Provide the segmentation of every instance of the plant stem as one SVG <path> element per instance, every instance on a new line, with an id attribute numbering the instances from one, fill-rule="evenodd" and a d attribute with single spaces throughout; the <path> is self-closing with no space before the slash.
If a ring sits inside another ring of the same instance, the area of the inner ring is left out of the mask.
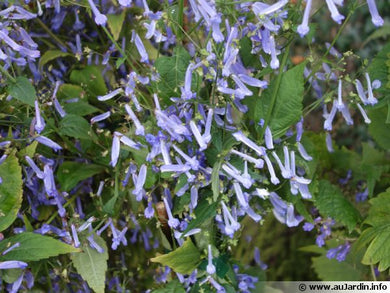
<path id="1" fill-rule="evenodd" d="M 0 70 L 12 83 L 16 83 L 16 79 L 6 70 L 5 70 L 3 66 L 0 65 Z"/>
<path id="2" fill-rule="evenodd" d="M 38 23 L 43 29 L 45 31 L 49 34 L 51 38 L 52 38 L 63 47 L 69 49 L 71 49 L 62 41 L 47 27 L 45 23 L 44 23 L 38 18 L 37 18 L 35 19 Z"/>
<path id="3" fill-rule="evenodd" d="M 184 20 L 183 15 L 184 17 L 184 0 L 179 0 L 178 3 L 178 25 L 180 29 L 177 32 L 177 36 L 180 41 L 182 40 L 183 35 L 182 33 Z"/>

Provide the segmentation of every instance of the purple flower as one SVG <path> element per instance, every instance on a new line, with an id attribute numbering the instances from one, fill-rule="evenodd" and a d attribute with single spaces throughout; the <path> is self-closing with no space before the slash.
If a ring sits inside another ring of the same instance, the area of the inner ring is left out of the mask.
<path id="1" fill-rule="evenodd" d="M 287 225 L 289 227 L 293 227 L 298 226 L 301 221 L 303 220 L 303 216 L 295 216 L 294 213 L 294 208 L 292 204 L 291 203 L 287 203 L 280 198 L 276 193 L 272 192 L 271 192 L 269 197 L 271 202 L 274 207 L 273 212 L 275 216 L 276 219 L 280 222 Z"/>
<path id="2" fill-rule="evenodd" d="M 312 4 L 312 0 L 306 0 L 306 5 L 303 18 L 302 23 L 298 26 L 297 31 L 301 37 L 304 37 L 309 31 L 310 30 L 308 24 L 310 13 L 311 6 Z"/>
<path id="3" fill-rule="evenodd" d="M 38 178 L 43 179 L 44 177 L 44 172 L 42 172 L 32 159 L 28 156 L 25 156 L 25 158 L 30 167 L 31 167 L 36 174 Z"/>
<path id="4" fill-rule="evenodd" d="M 104 113 L 93 117 L 92 119 L 91 117 L 90 123 L 93 124 L 97 122 L 99 122 L 106 119 L 110 117 L 111 113 L 112 112 L 108 111 Z"/>
<path id="5" fill-rule="evenodd" d="M 120 0 L 118 1 L 120 5 L 125 7 L 129 7 L 131 6 L 132 0 Z"/>
<path id="6" fill-rule="evenodd" d="M 194 184 L 191 188 L 190 192 L 191 198 L 190 196 L 191 200 L 191 208 L 194 209 L 196 208 L 198 201 L 198 187 L 195 185 Z"/>
<path id="7" fill-rule="evenodd" d="M 376 5 L 375 0 L 367 0 L 367 2 L 372 19 L 372 23 L 376 26 L 379 27 L 379 26 L 383 26 L 384 22 L 383 18 L 379 15 Z"/>
<path id="8" fill-rule="evenodd" d="M 303 227 L 302 227 L 304 231 L 307 231 L 308 232 L 314 229 L 315 225 L 313 223 L 307 222 L 305 223 L 304 223 Z"/>
<path id="9" fill-rule="evenodd" d="M 378 101 L 373 95 L 372 87 L 369 75 L 367 74 L 369 73 L 365 73 L 365 76 L 367 81 L 368 93 L 368 97 L 367 102 L 372 105 L 376 104 Z"/>
<path id="10" fill-rule="evenodd" d="M 264 159 L 266 163 L 267 167 L 271 177 L 271 182 L 275 185 L 279 184 L 280 182 L 278 178 L 277 178 L 272 164 L 267 155 L 265 153 L 264 158 Z"/>
<path id="11" fill-rule="evenodd" d="M 192 72 L 194 68 L 194 64 L 190 63 L 187 68 L 185 76 L 185 80 L 184 87 L 181 88 L 181 92 L 182 92 L 181 98 L 184 100 L 189 100 L 197 96 L 191 90 L 192 76 Z"/>
<path id="12" fill-rule="evenodd" d="M 149 63 L 149 57 L 147 52 L 143 44 L 141 39 L 134 29 L 132 32 L 132 38 L 131 40 L 135 45 L 141 57 L 141 58 L 140 62 Z"/>
<path id="13" fill-rule="evenodd" d="M 143 188 L 144 184 L 146 180 L 147 170 L 147 168 L 145 164 L 143 164 L 140 168 L 140 170 L 135 183 L 135 187 L 133 191 L 132 192 L 133 195 L 136 195 L 136 200 L 139 201 L 141 200 L 145 193 L 145 191 Z"/>
<path id="14" fill-rule="evenodd" d="M 55 151 L 61 150 L 62 148 L 62 147 L 50 139 L 44 136 L 39 136 L 35 138 L 35 140 L 42 144 L 43 144 L 51 148 Z"/>
<path id="15" fill-rule="evenodd" d="M 119 88 L 103 96 L 99 96 L 97 97 L 99 101 L 105 101 L 110 99 L 123 92 L 123 89 L 121 88 Z"/>
<path id="16" fill-rule="evenodd" d="M 143 126 L 141 124 L 139 120 L 128 104 L 125 104 L 125 108 L 128 114 L 133 121 L 136 128 L 135 134 L 138 135 L 144 136 L 145 135 L 145 131 Z"/>
<path id="17" fill-rule="evenodd" d="M 80 245 L 80 243 L 76 229 L 74 225 L 75 224 L 71 224 L 71 228 L 74 244 L 74 245 L 77 249 Z"/>
<path id="18" fill-rule="evenodd" d="M 327 132 L 326 135 L 326 145 L 329 153 L 330 152 L 334 152 L 334 151 L 332 143 L 332 138 L 329 132 Z"/>
<path id="19" fill-rule="evenodd" d="M 357 106 L 362 115 L 364 119 L 364 121 L 366 124 L 370 124 L 371 122 L 371 121 L 368 117 L 365 111 L 359 103 L 357 103 Z"/>
<path id="20" fill-rule="evenodd" d="M 216 271 L 216 269 L 213 263 L 212 262 L 213 257 L 212 254 L 211 246 L 209 243 L 208 248 L 208 263 L 206 269 L 208 274 L 211 275 L 215 273 Z"/>
<path id="21" fill-rule="evenodd" d="M 23 269 L 27 267 L 28 265 L 27 263 L 20 261 L 2 261 L 4 262 L 0 262 L 0 269 Z"/>
<path id="22" fill-rule="evenodd" d="M 20 247 L 20 243 L 18 242 L 16 242 L 16 243 L 12 245 L 2 252 L 1 255 L 3 255 L 3 256 L 7 254 L 9 252 L 18 247 Z"/>
<path id="23" fill-rule="evenodd" d="M 232 177 L 239 182 L 246 188 L 250 188 L 251 187 L 253 182 L 250 177 L 241 175 L 239 169 L 238 171 L 235 167 L 230 164 L 224 164 L 223 163 L 222 168 L 228 175 Z"/>
<path id="24" fill-rule="evenodd" d="M 153 217 L 154 215 L 154 210 L 152 205 L 152 201 L 149 200 L 148 202 L 148 206 L 147 207 L 144 211 L 144 214 L 147 219 L 149 219 Z"/>
<path id="25" fill-rule="evenodd" d="M 342 20 L 345 18 L 344 16 L 340 14 L 335 4 L 336 0 L 326 0 L 326 2 L 332 18 L 336 23 L 341 24 Z"/>
<path id="26" fill-rule="evenodd" d="M 366 200 L 367 200 L 368 194 L 369 196 L 369 191 L 367 187 L 364 191 L 356 193 L 356 194 L 355 198 L 356 202 L 362 202 Z"/>
<path id="27" fill-rule="evenodd" d="M 93 234 L 88 237 L 87 238 L 88 241 L 91 247 L 98 251 L 100 253 L 104 253 L 104 249 L 94 240 L 94 236 Z"/>
<path id="28" fill-rule="evenodd" d="M 98 25 L 105 25 L 107 21 L 107 17 L 98 10 L 93 0 L 88 0 L 90 6 L 92 11 L 95 16 L 95 23 Z"/>
<path id="29" fill-rule="evenodd" d="M 224 233 L 227 235 L 231 238 L 233 238 L 234 232 L 240 229 L 240 225 L 236 218 L 232 216 L 224 202 L 221 202 L 223 215 L 224 223 Z"/>
<path id="30" fill-rule="evenodd" d="M 272 149 L 274 148 L 272 134 L 271 129 L 267 126 L 265 130 L 264 136 L 265 140 L 265 142 L 267 149 Z"/>
<path id="31" fill-rule="evenodd" d="M 237 151 L 233 149 L 232 151 L 231 149 L 231 153 L 239 156 L 243 159 L 251 163 L 255 164 L 255 167 L 260 169 L 263 168 L 264 164 L 264 161 L 262 159 L 258 159 L 254 158 L 251 156 L 247 154 Z"/>
<path id="32" fill-rule="evenodd" d="M 167 211 L 168 219 L 168 224 L 171 228 L 175 229 L 180 225 L 180 221 L 178 219 L 174 218 L 172 214 L 171 209 L 165 196 L 163 199 L 166 211 Z"/>
<path id="33" fill-rule="evenodd" d="M 114 132 L 113 140 L 112 143 L 111 156 L 111 160 L 110 165 L 113 167 L 115 167 L 117 163 L 119 157 L 120 149 L 120 137 L 123 135 L 117 132 Z"/>
<path id="34" fill-rule="evenodd" d="M 240 141 L 255 151 L 261 156 L 265 154 L 265 150 L 264 147 L 257 146 L 254 142 L 249 139 L 240 131 L 233 133 L 233 135 L 237 141 Z"/>
<path id="35" fill-rule="evenodd" d="M 311 161 L 313 158 L 309 155 L 307 153 L 303 145 L 299 142 L 297 142 L 298 150 L 302 158 L 303 158 L 307 161 Z"/>
<path id="36" fill-rule="evenodd" d="M 38 133 L 39 134 L 43 131 L 45 127 L 45 123 L 42 117 L 41 116 L 39 107 L 38 102 L 36 99 L 34 103 L 35 105 L 35 129 Z"/>

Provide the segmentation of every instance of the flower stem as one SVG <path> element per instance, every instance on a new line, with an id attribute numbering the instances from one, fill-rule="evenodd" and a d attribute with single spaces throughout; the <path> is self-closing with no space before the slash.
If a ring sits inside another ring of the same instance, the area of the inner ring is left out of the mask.
<path id="1" fill-rule="evenodd" d="M 0 65 L 0 69 L 1 73 L 3 73 L 12 83 L 16 83 L 16 79 L 6 70 L 5 70 L 3 66 Z"/>

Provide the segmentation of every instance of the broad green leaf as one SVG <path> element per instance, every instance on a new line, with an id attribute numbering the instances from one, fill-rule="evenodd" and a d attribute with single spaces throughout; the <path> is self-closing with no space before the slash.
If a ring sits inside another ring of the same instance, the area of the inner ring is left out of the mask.
<path id="1" fill-rule="evenodd" d="M 390 149 L 390 124 L 386 124 L 387 114 L 387 105 L 385 106 L 380 108 L 376 108 L 369 111 L 369 116 L 371 120 L 371 123 L 370 123 L 368 128 L 369 132 L 378 144 L 384 149 Z"/>
<path id="2" fill-rule="evenodd" d="M 33 157 L 35 153 L 38 143 L 37 141 L 33 141 L 31 144 L 26 147 L 22 149 L 18 152 L 16 154 L 20 160 L 24 160 L 25 156 Z"/>
<path id="3" fill-rule="evenodd" d="M 169 97 L 179 96 L 179 87 L 183 85 L 186 71 L 190 61 L 191 57 L 187 51 L 182 47 L 179 46 L 174 48 L 173 56 L 170 57 L 164 56 L 157 58 L 154 65 L 155 65 L 157 71 L 160 75 L 160 79 L 157 84 L 157 88 L 159 92 L 159 96 L 163 98 L 166 102 Z"/>
<path id="4" fill-rule="evenodd" d="M 319 210 L 321 214 L 333 218 L 337 221 L 341 222 L 347 227 L 349 231 L 352 231 L 360 220 L 360 214 L 348 200 L 344 197 L 342 193 L 338 187 L 325 180 L 321 180 L 318 187 L 319 191 L 315 198 L 316 205 Z"/>
<path id="5" fill-rule="evenodd" d="M 171 252 L 167 254 L 157 256 L 151 259 L 152 262 L 157 262 L 163 265 L 168 266 L 176 272 L 183 274 L 189 274 L 193 272 L 196 268 L 200 261 L 200 253 L 192 242 L 189 237 L 182 246 Z"/>
<path id="6" fill-rule="evenodd" d="M 105 170 L 105 167 L 99 165 L 93 164 L 86 164 L 70 161 L 65 161 L 59 166 L 57 173 L 57 178 L 62 190 L 66 191 L 70 191 L 74 187 L 81 181 L 91 177 Z"/>
<path id="7" fill-rule="evenodd" d="M 357 269 L 354 265 L 349 263 L 345 261 L 339 262 L 335 259 L 329 259 L 324 255 L 318 257 L 312 257 L 312 267 L 316 272 L 319 278 L 323 281 L 360 281 L 362 278 L 362 272 Z"/>
<path id="8" fill-rule="evenodd" d="M 32 261 L 36 261 L 47 258 L 56 256 L 62 254 L 72 253 L 76 253 L 80 251 L 80 250 L 63 242 L 62 242 L 51 237 L 41 235 L 36 233 L 29 232 L 26 232 L 10 237 L 0 242 L 0 251 L 4 251 L 8 247 L 18 242 L 20 246 L 15 248 L 6 254 L 0 256 L 0 261 L 15 260 L 23 261 L 27 262 Z"/>
<path id="9" fill-rule="evenodd" d="M 277 91 L 277 95 L 275 105 L 274 105 L 269 125 L 275 138 L 280 137 L 290 126 L 299 121 L 302 115 L 302 105 L 304 85 L 304 80 L 303 71 L 305 66 L 305 62 L 283 73 L 282 72 L 281 83 L 277 89 L 276 79 L 270 83 L 270 87 L 265 90 L 261 96 L 247 98 L 250 99 L 257 99 L 256 102 L 254 112 L 254 116 L 256 123 L 261 119 L 265 119 L 272 103 L 272 97 L 275 91 Z"/>
<path id="10" fill-rule="evenodd" d="M 76 98 L 83 98 L 85 95 L 83 88 L 78 85 L 68 84 L 61 84 L 58 90 L 57 97 L 60 100 L 64 99 L 64 100 Z"/>
<path id="11" fill-rule="evenodd" d="M 83 118 L 79 116 L 71 114 L 67 114 L 60 122 L 60 134 L 75 138 L 84 139 L 91 139 L 91 133 L 92 135 L 90 124 Z"/>
<path id="12" fill-rule="evenodd" d="M 83 69 L 79 70 L 73 70 L 70 75 L 70 81 L 75 84 L 80 84 L 78 85 L 84 86 L 88 93 L 94 96 L 105 95 L 108 91 L 103 77 L 101 68 L 97 66 L 88 66 Z"/>
<path id="13" fill-rule="evenodd" d="M 58 50 L 48 50 L 42 55 L 39 61 L 39 67 L 41 68 L 46 64 L 51 61 L 61 57 L 66 57 L 71 56 L 73 57 L 74 55 L 69 53 Z"/>
<path id="14" fill-rule="evenodd" d="M 0 231 L 7 229 L 14 221 L 21 206 L 23 190 L 22 189 L 22 171 L 18 161 L 14 154 L 10 154 L 7 158 L 0 166 L 0 177 L 2 178 L 2 182 L 0 185 Z"/>
<path id="15" fill-rule="evenodd" d="M 83 116 L 98 112 L 100 110 L 86 102 L 82 101 L 78 101 L 78 102 L 71 103 L 67 103 L 63 105 L 65 107 L 63 107 L 66 113 L 69 114 L 73 114 L 79 116 Z"/>
<path id="16" fill-rule="evenodd" d="M 184 293 L 186 292 L 183 287 L 181 283 L 176 279 L 175 279 L 166 284 L 167 285 L 162 288 L 160 288 L 152 291 L 152 293 Z"/>
<path id="17" fill-rule="evenodd" d="M 106 278 L 105 275 L 107 270 L 108 250 L 104 239 L 100 237 L 93 233 L 94 239 L 104 250 L 103 254 L 98 252 L 87 244 L 82 247 L 83 252 L 74 254 L 71 255 L 72 262 L 77 271 L 81 276 L 96 293 L 104 293 L 105 289 L 105 282 Z"/>
<path id="18" fill-rule="evenodd" d="M 31 106 L 34 106 L 34 102 L 36 99 L 36 91 L 32 84 L 31 83 L 26 77 L 21 76 L 16 78 L 16 82 L 15 83 L 9 82 L 8 85 L 8 93 L 14 98 L 22 102 Z"/>
<path id="19" fill-rule="evenodd" d="M 372 265 L 379 263 L 378 268 L 379 271 L 383 271 L 390 267 L 390 191 L 390 187 L 387 191 L 380 194 L 376 197 L 370 200 L 371 205 L 368 216 L 365 221 L 365 223 L 373 226 L 363 231 L 357 242 L 358 250 L 362 250 L 367 245 L 369 245 L 363 257 L 362 262 L 363 264 Z"/>
<path id="20" fill-rule="evenodd" d="M 383 226 L 383 229 L 376 231 L 378 232 L 368 247 L 366 252 L 362 260 L 362 263 L 368 265 L 373 265 L 379 263 L 378 268 L 379 271 L 383 271 L 387 270 L 390 266 L 390 225 L 388 224 Z"/>
<path id="21" fill-rule="evenodd" d="M 364 247 L 368 245 L 368 247 L 363 257 L 362 262 L 363 264 L 372 265 L 379 263 L 378 267 L 379 271 L 383 271 L 390 267 L 390 191 L 389 187 L 385 192 L 381 193 L 376 197 L 370 200 L 371 206 L 369 210 L 368 215 L 364 223 L 373 226 L 363 231 L 358 240 L 356 250 L 360 251 L 364 249 Z"/>
<path id="22" fill-rule="evenodd" d="M 191 229 L 198 228 L 203 224 L 209 219 L 213 217 L 216 213 L 218 202 L 214 202 L 211 204 L 208 202 L 206 198 L 203 198 L 198 205 L 195 210 L 195 219 L 191 220 L 187 227 L 187 229 L 183 232 L 185 233 L 191 230 Z"/>
<path id="23" fill-rule="evenodd" d="M 107 17 L 107 23 L 109 28 L 112 33 L 115 40 L 118 40 L 119 36 L 123 26 L 126 13 L 126 12 L 124 9 L 121 14 L 116 15 L 112 14 L 108 14 Z"/>
<path id="24" fill-rule="evenodd" d="M 7 270 L 2 270 L 0 271 L 0 275 L 2 279 L 3 280 L 7 283 L 10 284 L 15 282 L 20 276 L 23 272 L 23 270 L 21 269 L 5 269 Z"/>

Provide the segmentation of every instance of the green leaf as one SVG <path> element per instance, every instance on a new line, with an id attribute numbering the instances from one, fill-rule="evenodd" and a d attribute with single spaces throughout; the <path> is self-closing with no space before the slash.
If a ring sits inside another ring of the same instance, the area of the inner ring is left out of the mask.
<path id="1" fill-rule="evenodd" d="M 110 14 L 107 15 L 107 23 L 109 28 L 112 33 L 115 40 L 119 40 L 118 39 L 123 26 L 126 13 L 125 9 L 121 14 L 118 15 Z"/>
<path id="2" fill-rule="evenodd" d="M 67 114 L 60 122 L 60 134 L 75 138 L 84 139 L 91 139 L 91 133 L 92 135 L 90 124 L 83 118 L 79 116 L 71 114 Z"/>
<path id="3" fill-rule="evenodd" d="M 245 67 L 250 66 L 254 68 L 259 68 L 260 66 L 259 56 L 257 54 L 253 54 L 251 53 L 252 49 L 252 43 L 249 37 L 244 37 L 240 39 L 240 49 L 239 53 L 243 63 Z"/>
<path id="4" fill-rule="evenodd" d="M 162 264 L 168 266 L 178 273 L 185 274 L 189 274 L 193 272 L 196 268 L 200 261 L 200 254 L 199 252 L 192 242 L 189 237 L 182 246 L 171 252 L 167 254 L 158 256 L 151 259 L 152 262 L 157 262 Z"/>
<path id="5" fill-rule="evenodd" d="M 73 70 L 70 75 L 70 80 L 72 83 L 81 85 L 85 87 L 88 93 L 94 96 L 104 95 L 107 94 L 107 88 L 104 79 L 102 75 L 102 68 L 98 66 L 89 66 L 81 70 Z"/>
<path id="6" fill-rule="evenodd" d="M 0 231 L 7 229 L 14 221 L 21 206 L 23 190 L 22 189 L 22 171 L 17 158 L 12 154 L 7 157 L 7 158 L 0 166 L 0 176 L 3 182 L 0 185 Z"/>
<path id="7" fill-rule="evenodd" d="M 183 85 L 186 71 L 190 61 L 191 57 L 187 51 L 182 47 L 179 46 L 174 48 L 173 56 L 170 57 L 164 56 L 157 58 L 154 65 L 155 65 L 157 71 L 160 75 L 160 79 L 157 84 L 157 88 L 159 92 L 159 96 L 162 97 L 166 101 L 173 96 L 180 96 L 178 91 L 179 87 Z"/>
<path id="8" fill-rule="evenodd" d="M 81 276 L 96 293 L 104 293 L 105 289 L 105 275 L 107 270 L 108 250 L 104 239 L 100 237 L 93 233 L 96 243 L 104 249 L 104 253 L 99 253 L 94 249 L 90 247 L 87 243 L 83 246 L 83 252 L 71 255 L 72 262 L 77 271 Z"/>
<path id="9" fill-rule="evenodd" d="M 69 84 L 61 84 L 58 90 L 57 97 L 57 98 L 61 100 L 64 99 L 64 100 L 76 98 L 83 98 L 85 95 L 83 88 L 77 85 Z"/>
<path id="10" fill-rule="evenodd" d="M 312 267 L 316 272 L 319 278 L 323 281 L 358 281 L 362 280 L 362 274 L 354 265 L 349 263 L 345 261 L 343 262 L 339 262 L 335 259 L 329 259 L 324 255 L 318 257 L 312 257 Z"/>
<path id="11" fill-rule="evenodd" d="M 18 152 L 16 154 L 20 160 L 24 160 L 25 156 L 33 157 L 35 153 L 38 143 L 37 141 L 33 141 L 31 144 L 26 147 L 22 149 Z"/>
<path id="12" fill-rule="evenodd" d="M 390 149 L 390 127 L 387 123 L 386 125 L 387 113 L 387 106 L 379 108 L 375 108 L 370 111 L 369 112 L 369 116 L 371 120 L 371 123 L 370 123 L 368 128 L 369 132 L 378 144 L 384 149 Z"/>
<path id="13" fill-rule="evenodd" d="M 66 191 L 70 191 L 74 187 L 81 181 L 85 179 L 89 178 L 105 170 L 106 169 L 102 166 L 94 164 L 86 164 L 70 161 L 65 161 L 59 166 L 57 173 L 57 178 L 62 190 Z"/>
<path id="14" fill-rule="evenodd" d="M 344 197 L 342 193 L 338 187 L 325 180 L 321 180 L 318 187 L 319 191 L 315 198 L 317 207 L 321 214 L 325 215 L 334 219 L 342 223 L 347 227 L 349 231 L 353 230 L 360 219 L 360 214 L 348 200 Z"/>
<path id="15" fill-rule="evenodd" d="M 4 270 L 1 270 L 0 273 L 2 280 L 4 280 L 6 283 L 11 284 L 15 282 L 20 276 L 23 272 L 23 270 L 21 269 L 8 269 Z"/>
<path id="16" fill-rule="evenodd" d="M 24 232 L 22 233 L 11 237 L 4 240 L 0 242 L 0 251 L 3 251 L 10 246 L 16 243 L 20 243 L 20 246 L 15 248 L 6 254 L 0 256 L 0 261 L 16 260 L 28 262 L 31 261 L 36 261 L 47 258 L 56 256 L 61 254 L 74 253 L 79 252 L 80 250 L 62 242 L 51 237 L 41 235 L 36 233 L 28 232 Z"/>
<path id="17" fill-rule="evenodd" d="M 387 66 L 384 66 L 390 59 L 388 55 L 390 52 L 390 43 L 386 44 L 382 49 L 372 61 L 370 65 L 367 69 L 368 72 L 370 76 L 371 81 L 378 79 L 382 82 L 382 86 L 376 91 L 384 93 L 387 96 L 389 96 L 389 91 L 387 90 L 389 81 L 389 70 Z"/>
<path id="18" fill-rule="evenodd" d="M 379 271 L 384 271 L 390 267 L 390 195 L 390 188 L 369 201 L 371 205 L 365 224 L 373 226 L 363 231 L 357 242 L 358 248 L 360 250 L 369 243 L 368 247 L 362 259 L 362 263 L 368 265 L 374 265 L 379 263 L 378 268 Z"/>
<path id="19" fill-rule="evenodd" d="M 42 55 L 39 61 L 39 67 L 41 68 L 46 64 L 51 61 L 61 57 L 66 57 L 71 56 L 73 57 L 74 55 L 69 53 L 58 50 L 48 50 Z"/>
<path id="20" fill-rule="evenodd" d="M 77 102 L 64 104 L 64 109 L 67 114 L 73 114 L 79 116 L 83 116 L 91 114 L 96 112 L 100 110 L 86 102 L 80 101 Z"/>
<path id="21" fill-rule="evenodd" d="M 190 221 L 189 225 L 188 223 L 187 229 L 182 233 L 184 234 L 189 231 L 195 228 L 199 227 L 203 224 L 209 219 L 213 217 L 216 213 L 218 202 L 215 202 L 211 204 L 208 202 L 206 198 L 203 198 L 198 205 L 194 211 L 195 215 L 194 219 Z"/>
<path id="22" fill-rule="evenodd" d="M 282 74 L 280 86 L 277 89 L 276 79 L 270 83 L 270 87 L 266 89 L 260 97 L 252 97 L 248 99 L 256 99 L 254 117 L 256 122 L 260 121 L 260 119 L 265 119 L 272 102 L 272 96 L 276 90 L 277 92 L 277 97 L 269 124 L 275 138 L 279 137 L 292 125 L 298 122 L 302 115 L 302 105 L 304 86 L 304 80 L 303 71 L 306 63 L 301 63 L 301 64 L 283 73 Z"/>
<path id="23" fill-rule="evenodd" d="M 31 83 L 26 77 L 21 76 L 16 78 L 16 82 L 15 83 L 11 82 L 8 84 L 8 93 L 14 98 L 22 102 L 31 106 L 34 106 L 34 102 L 36 99 L 36 91 L 32 84 Z"/>
<path id="24" fill-rule="evenodd" d="M 186 292 L 180 282 L 176 279 L 175 279 L 166 284 L 167 285 L 163 288 L 160 288 L 152 291 L 152 293 L 184 293 Z"/>

